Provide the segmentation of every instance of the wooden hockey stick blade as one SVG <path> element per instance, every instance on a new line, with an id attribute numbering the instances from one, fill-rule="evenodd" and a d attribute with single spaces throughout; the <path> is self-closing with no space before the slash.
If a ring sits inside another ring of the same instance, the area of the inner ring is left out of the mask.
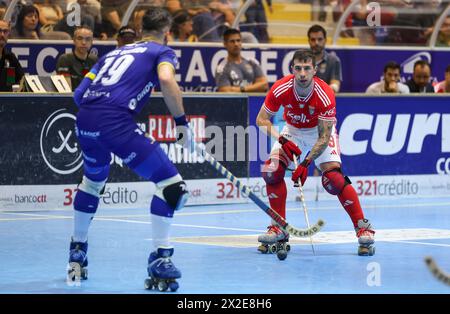
<path id="1" fill-rule="evenodd" d="M 259 207 L 276 222 L 278 226 L 288 233 L 293 236 L 300 237 L 306 237 L 311 236 L 319 232 L 325 224 L 324 220 L 319 219 L 317 223 L 313 224 L 310 228 L 304 229 L 297 228 L 287 223 L 285 219 L 280 216 L 277 212 L 270 207 L 265 204 L 258 196 L 251 191 L 249 187 L 245 185 L 239 180 L 228 170 L 222 165 L 211 155 L 203 149 L 196 145 L 196 151 L 199 155 L 203 156 L 205 160 L 223 176 L 235 185 L 240 191 L 246 195 Z"/>
<path id="2" fill-rule="evenodd" d="M 450 285 L 450 274 L 445 273 L 435 262 L 433 258 L 428 256 L 429 257 L 425 257 L 425 262 L 427 265 L 429 269 L 436 279 L 448 285 Z"/>

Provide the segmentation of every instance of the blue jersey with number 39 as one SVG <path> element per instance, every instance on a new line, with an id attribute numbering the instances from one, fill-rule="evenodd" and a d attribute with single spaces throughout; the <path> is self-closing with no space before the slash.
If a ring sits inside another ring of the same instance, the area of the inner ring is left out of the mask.
<path id="1" fill-rule="evenodd" d="M 175 68 L 178 62 L 175 52 L 169 47 L 153 42 L 143 42 L 124 46 L 110 52 L 101 58 L 97 64 L 90 71 L 97 74 L 83 95 L 80 105 L 82 108 L 100 110 L 128 109 L 134 113 L 138 113 L 146 103 L 151 93 L 153 87 L 159 84 L 157 70 L 158 66 L 164 63 L 169 63 Z"/>

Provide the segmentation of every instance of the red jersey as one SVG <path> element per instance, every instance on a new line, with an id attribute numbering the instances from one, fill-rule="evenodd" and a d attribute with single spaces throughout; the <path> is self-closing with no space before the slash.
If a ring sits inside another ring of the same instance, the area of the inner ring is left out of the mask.
<path id="1" fill-rule="evenodd" d="M 277 113 L 281 106 L 285 108 L 283 116 L 287 123 L 297 128 L 309 128 L 316 127 L 319 119 L 336 122 L 335 98 L 333 90 L 324 81 L 317 77 L 313 77 L 313 90 L 305 97 L 300 97 L 294 87 L 294 74 L 283 77 L 281 80 L 276 81 L 265 98 L 264 107 L 269 114 L 274 115 Z"/>

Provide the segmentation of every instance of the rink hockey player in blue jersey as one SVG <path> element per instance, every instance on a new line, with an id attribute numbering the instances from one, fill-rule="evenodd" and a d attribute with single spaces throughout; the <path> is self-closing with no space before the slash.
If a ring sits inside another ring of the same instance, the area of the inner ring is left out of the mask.
<path id="1" fill-rule="evenodd" d="M 169 232 L 174 211 L 183 207 L 188 197 L 186 186 L 176 168 L 154 140 L 146 138 L 142 130 L 138 128 L 133 118 L 147 102 L 154 86 L 160 86 L 165 102 L 177 125 L 178 143 L 193 152 L 194 148 L 193 135 L 186 118 L 180 90 L 175 78 L 175 68 L 178 62 L 174 51 L 165 45 L 172 21 L 170 14 L 165 9 L 153 8 L 143 16 L 143 41 L 121 47 L 103 56 L 85 77 L 74 93 L 74 99 L 79 108 L 76 124 L 76 132 L 84 159 L 84 174 L 74 201 L 74 228 L 70 248 L 68 272 L 68 280 L 87 279 L 87 269 L 88 229 L 97 209 L 101 195 L 108 177 L 111 157 L 111 152 L 120 157 L 126 165 L 139 175 L 155 183 L 156 191 L 150 203 L 150 208 L 152 223 L 152 236 L 155 249 L 149 256 L 147 269 L 149 277 L 144 281 L 147 289 L 157 288 L 162 291 L 179 289 L 177 279 L 181 277 L 181 273 L 174 265 L 171 260 L 174 250 L 169 241 Z"/>

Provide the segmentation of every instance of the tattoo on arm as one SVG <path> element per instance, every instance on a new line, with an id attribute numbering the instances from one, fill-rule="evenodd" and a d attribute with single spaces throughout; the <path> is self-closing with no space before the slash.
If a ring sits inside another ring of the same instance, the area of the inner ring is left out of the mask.
<path id="1" fill-rule="evenodd" d="M 307 157 L 311 162 L 321 155 L 326 148 L 328 146 L 332 130 L 334 123 L 333 121 L 327 121 L 319 119 L 318 122 L 318 139 Z"/>

